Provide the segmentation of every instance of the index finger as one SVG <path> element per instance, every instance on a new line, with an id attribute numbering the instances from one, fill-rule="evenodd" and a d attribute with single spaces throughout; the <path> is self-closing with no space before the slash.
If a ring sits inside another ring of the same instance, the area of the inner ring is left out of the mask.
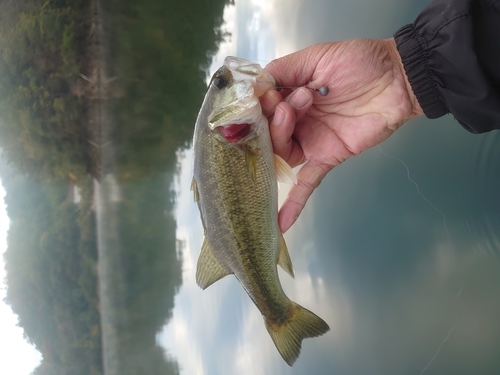
<path id="1" fill-rule="evenodd" d="M 317 51 L 319 45 L 314 45 L 304 49 L 271 61 L 265 68 L 275 79 L 278 86 L 291 86 L 293 87 L 306 85 L 311 81 L 317 63 L 322 56 L 316 52 L 321 52 L 321 49 Z"/>
<path id="2" fill-rule="evenodd" d="M 277 86 L 293 87 L 306 85 L 311 79 L 313 69 L 307 69 L 305 65 L 300 58 L 295 57 L 292 55 L 287 56 L 272 61 L 264 68 L 275 78 Z"/>

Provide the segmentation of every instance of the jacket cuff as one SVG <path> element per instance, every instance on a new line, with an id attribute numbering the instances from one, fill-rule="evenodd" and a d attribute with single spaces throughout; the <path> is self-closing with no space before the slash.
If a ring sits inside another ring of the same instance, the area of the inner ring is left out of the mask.
<path id="1" fill-rule="evenodd" d="M 426 117 L 433 119 L 441 117 L 449 112 L 441 97 L 440 93 L 433 78 L 433 74 L 428 65 L 428 58 L 426 54 L 418 40 L 418 35 L 412 23 L 399 29 L 394 35 L 395 40 L 407 77 L 415 95 Z"/>

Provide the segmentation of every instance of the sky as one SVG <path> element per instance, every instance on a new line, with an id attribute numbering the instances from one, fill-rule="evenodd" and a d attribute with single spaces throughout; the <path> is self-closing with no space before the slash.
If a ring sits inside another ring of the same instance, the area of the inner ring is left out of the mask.
<path id="1" fill-rule="evenodd" d="M 224 28 L 231 33 L 231 37 L 222 43 L 210 69 L 211 74 L 221 66 L 226 56 L 238 56 L 255 62 L 264 66 L 274 58 L 294 52 L 301 45 L 290 37 L 290 33 L 295 33 L 295 22 L 288 22 L 297 19 L 301 2 L 296 0 L 277 0 L 273 1 L 257 0 L 245 0 L 236 2 L 234 6 L 227 6 L 224 13 Z M 287 29 L 286 33 L 280 32 Z"/>
<path id="2" fill-rule="evenodd" d="M 0 252 L 1 256 L 0 263 L 0 278 L 1 282 L 0 295 L 0 374 L 19 375 L 25 375 L 29 374 L 37 367 L 41 360 L 41 354 L 23 338 L 23 329 L 17 326 L 18 319 L 9 306 L 2 302 L 6 295 L 5 276 L 5 272 L 3 258 L 3 254 L 7 247 L 7 233 L 9 225 L 9 220 L 6 211 L 4 201 L 5 192 L 0 179 Z"/>

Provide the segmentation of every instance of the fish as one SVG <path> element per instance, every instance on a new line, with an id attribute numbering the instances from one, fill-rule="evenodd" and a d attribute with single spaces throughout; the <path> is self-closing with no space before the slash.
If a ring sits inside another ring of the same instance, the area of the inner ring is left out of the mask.
<path id="1" fill-rule="evenodd" d="M 196 122 L 193 140 L 194 158 L 194 170 L 191 188 L 198 206 L 204 231 L 204 238 L 196 270 L 196 282 L 203 290 L 227 275 L 234 275 L 263 316 L 266 327 L 278 351 L 287 364 L 291 367 L 299 356 L 303 339 L 322 335 L 329 330 L 328 324 L 315 314 L 289 299 L 283 291 L 278 275 L 277 264 L 294 278 L 293 265 L 284 239 L 278 224 L 278 182 L 296 182 L 295 176 L 289 165 L 273 151 L 267 118 L 263 115 L 259 97 L 269 90 L 275 88 L 274 78 L 258 64 L 230 55 L 212 77 Z"/>

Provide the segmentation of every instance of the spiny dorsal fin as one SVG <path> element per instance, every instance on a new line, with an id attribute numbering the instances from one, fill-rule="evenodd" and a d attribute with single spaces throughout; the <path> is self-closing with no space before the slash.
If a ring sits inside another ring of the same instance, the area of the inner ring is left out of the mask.
<path id="1" fill-rule="evenodd" d="M 279 182 L 291 184 L 297 184 L 297 179 L 292 169 L 285 160 L 278 155 L 274 153 L 274 162 L 276 171 L 277 179 Z"/>
<path id="2" fill-rule="evenodd" d="M 302 340 L 305 338 L 316 337 L 324 334 L 330 329 L 327 323 L 315 314 L 290 300 L 291 307 L 289 316 L 282 322 L 266 321 L 266 327 L 279 352 L 288 365 L 292 366 L 300 354 Z"/>
<path id="3" fill-rule="evenodd" d="M 278 259 L 278 263 L 293 279 L 294 277 L 294 272 L 292 263 L 286 244 L 284 239 L 283 234 L 281 234 L 280 245 L 280 249 Z"/>
<path id="4" fill-rule="evenodd" d="M 200 288 L 205 289 L 212 284 L 225 276 L 229 274 L 215 257 L 211 248 L 211 247 L 206 238 L 205 237 L 202 247 L 201 252 L 197 264 L 196 277 L 196 281 Z"/>
<path id="5" fill-rule="evenodd" d="M 257 150 L 251 149 L 248 145 L 245 149 L 245 159 L 247 168 L 251 179 L 254 184 L 256 184 L 257 166 L 257 158 L 259 151 Z"/>
<path id="6" fill-rule="evenodd" d="M 199 200 L 199 194 L 196 180 L 195 180 L 193 176 L 192 180 L 190 190 L 193 191 L 194 198 L 194 202 L 198 202 Z"/>

